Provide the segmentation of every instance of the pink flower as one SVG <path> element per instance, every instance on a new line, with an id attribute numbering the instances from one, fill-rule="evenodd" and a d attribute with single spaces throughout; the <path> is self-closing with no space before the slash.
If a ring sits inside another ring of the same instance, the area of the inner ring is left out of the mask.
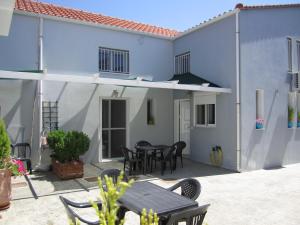
<path id="1" fill-rule="evenodd" d="M 27 174 L 26 168 L 24 167 L 24 163 L 20 160 L 12 159 L 12 163 L 16 165 L 17 166 L 19 175 L 22 175 Z"/>

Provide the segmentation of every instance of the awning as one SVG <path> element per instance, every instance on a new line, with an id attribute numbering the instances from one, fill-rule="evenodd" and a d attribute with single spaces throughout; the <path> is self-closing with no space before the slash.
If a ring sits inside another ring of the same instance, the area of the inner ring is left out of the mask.
<path id="1" fill-rule="evenodd" d="M 123 79 L 107 78 L 99 77 L 99 74 L 81 76 L 77 75 L 53 74 L 40 73 L 26 72 L 20 72 L 6 71 L 0 70 L 0 78 L 9 79 L 32 80 L 56 81 L 65 82 L 85 83 L 90 84 L 115 85 L 130 87 L 153 88 L 167 89 L 178 90 L 197 91 L 204 92 L 227 93 L 231 93 L 231 89 L 226 88 L 214 87 L 208 87 L 200 85 L 180 84 L 174 81 L 145 81 L 141 79 Z"/>
<path id="2" fill-rule="evenodd" d="M 220 87 L 220 86 L 200 77 L 195 75 L 191 73 L 186 73 L 184 74 L 176 74 L 169 80 L 172 81 L 178 81 L 178 84 L 183 84 L 200 85 L 204 85 L 206 84 L 210 86 L 208 87 Z"/>
<path id="3" fill-rule="evenodd" d="M 0 5 L 0 37 L 1 35 L 5 36 L 9 36 L 8 35 L 10 28 L 12 17 L 13 12 L 15 4 L 15 0 L 1 0 Z"/>

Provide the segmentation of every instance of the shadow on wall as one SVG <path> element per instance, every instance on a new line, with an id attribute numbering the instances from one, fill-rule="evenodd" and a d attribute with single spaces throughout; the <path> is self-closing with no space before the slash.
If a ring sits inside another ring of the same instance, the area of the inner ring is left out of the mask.
<path id="1" fill-rule="evenodd" d="M 75 130 L 82 131 L 85 123 L 89 108 L 90 105 L 97 91 L 99 85 L 96 85 L 91 95 L 86 103 L 78 113 L 61 126 L 62 129 L 67 130 Z M 62 94 L 63 93 L 60 93 L 60 97 Z"/>
<path id="2" fill-rule="evenodd" d="M 21 86 L 20 97 L 16 101 L 12 107 L 10 111 L 8 111 L 4 118 L 8 128 L 8 132 L 11 139 L 12 143 L 23 142 L 29 142 L 30 144 L 32 132 L 32 123 L 34 106 L 34 96 L 36 92 L 37 82 L 33 81 L 17 81 L 21 82 Z"/>
<path id="3" fill-rule="evenodd" d="M 270 146 L 266 155 L 264 163 L 264 168 L 266 169 L 270 168 L 279 167 L 283 165 L 284 158 L 287 150 L 287 145 L 292 138 L 293 136 L 293 129 L 287 129 L 287 118 L 283 116 L 282 116 L 277 119 L 276 125 L 274 129 L 273 135 L 270 142 Z"/>

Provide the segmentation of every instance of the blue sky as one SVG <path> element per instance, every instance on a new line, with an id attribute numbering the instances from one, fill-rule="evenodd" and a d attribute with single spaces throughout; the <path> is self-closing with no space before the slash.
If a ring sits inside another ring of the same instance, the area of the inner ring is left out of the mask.
<path id="1" fill-rule="evenodd" d="M 300 0 L 266 0 L 262 1 L 256 0 L 246 0 L 242 1 L 236 0 L 40 0 L 40 1 L 73 8 L 99 13 L 106 15 L 140 22 L 175 29 L 179 31 L 182 31 L 193 26 L 198 24 L 203 21 L 213 17 L 225 11 L 233 9 L 236 4 L 240 2 L 246 5 L 263 4 L 277 4 L 296 3 Z"/>

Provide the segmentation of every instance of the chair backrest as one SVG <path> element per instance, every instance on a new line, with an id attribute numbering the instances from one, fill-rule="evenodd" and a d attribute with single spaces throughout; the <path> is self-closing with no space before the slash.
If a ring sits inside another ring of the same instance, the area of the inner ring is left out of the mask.
<path id="1" fill-rule="evenodd" d="M 106 174 L 107 176 L 112 178 L 114 183 L 117 183 L 117 180 L 121 173 L 121 170 L 117 169 L 108 169 L 104 170 L 101 174 L 101 178 L 103 181 Z M 124 174 L 123 180 L 127 182 L 128 180 L 127 176 Z"/>
<path id="2" fill-rule="evenodd" d="M 174 145 L 172 145 L 168 150 L 163 152 L 163 157 L 165 160 L 169 160 L 173 155 L 176 150 L 176 146 Z"/>
<path id="3" fill-rule="evenodd" d="M 175 143 L 176 147 L 176 155 L 182 155 L 182 152 L 185 147 L 186 147 L 186 143 L 184 141 L 180 141 Z"/>
<path id="4" fill-rule="evenodd" d="M 192 178 L 188 178 L 179 182 L 181 189 L 181 195 L 191 199 L 194 200 L 196 200 L 199 196 L 201 192 L 201 185 L 198 180 Z"/>
<path id="5" fill-rule="evenodd" d="M 179 222 L 185 221 L 187 225 L 201 225 L 207 212 L 208 208 L 210 205 L 208 204 L 206 205 L 204 205 L 197 207 L 189 209 L 175 213 L 171 214 L 166 225 L 175 225 Z"/>
<path id="6" fill-rule="evenodd" d="M 121 147 L 123 155 L 126 161 L 130 161 L 131 159 L 130 154 L 130 150 L 129 149 L 125 147 Z"/>
<path id="7" fill-rule="evenodd" d="M 23 159 L 32 157 L 31 156 L 31 148 L 29 143 L 18 143 L 12 146 L 12 156 L 18 158 Z"/>
<path id="8" fill-rule="evenodd" d="M 138 148 L 140 146 L 151 146 L 151 143 L 147 142 L 149 141 L 142 140 L 138 142 L 137 142 L 135 146 L 135 148 Z"/>

